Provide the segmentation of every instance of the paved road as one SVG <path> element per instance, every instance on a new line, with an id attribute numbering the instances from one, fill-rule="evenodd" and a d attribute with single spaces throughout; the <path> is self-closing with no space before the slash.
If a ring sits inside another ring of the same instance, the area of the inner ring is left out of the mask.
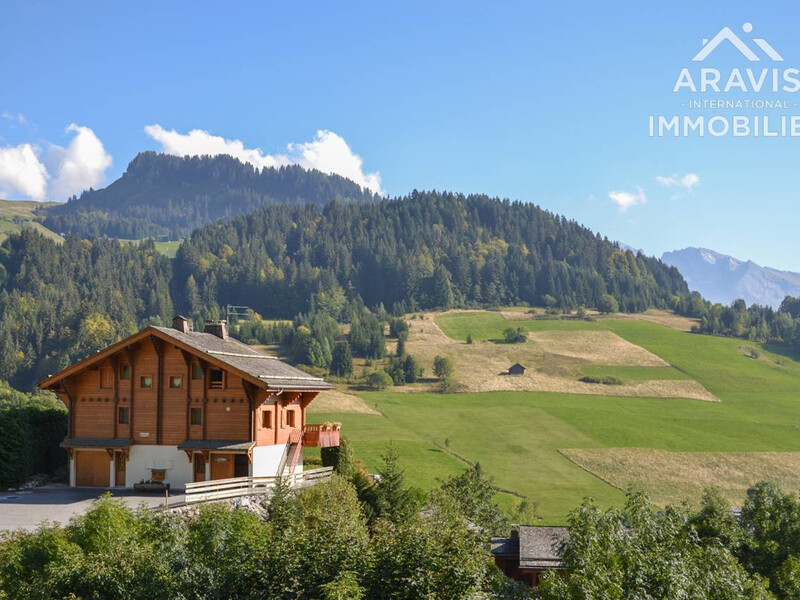
<path id="1" fill-rule="evenodd" d="M 35 529 L 40 522 L 45 520 L 66 524 L 73 515 L 81 514 L 87 510 L 98 496 L 106 491 L 92 488 L 44 488 L 16 492 L 0 491 L 0 531 L 22 527 L 29 530 Z M 135 508 L 143 503 L 150 507 L 162 506 L 166 500 L 162 494 L 141 494 L 131 490 L 110 490 L 115 498 L 120 498 L 128 505 Z M 170 495 L 170 505 L 182 503 L 183 494 Z"/>

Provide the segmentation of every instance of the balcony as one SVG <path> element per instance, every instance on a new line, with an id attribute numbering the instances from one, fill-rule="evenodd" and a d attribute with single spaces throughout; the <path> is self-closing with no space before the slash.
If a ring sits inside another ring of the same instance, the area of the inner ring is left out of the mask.
<path id="1" fill-rule="evenodd" d="M 305 425 L 303 429 L 303 444 L 308 447 L 330 447 L 339 446 L 340 430 L 340 425 L 337 423 L 327 423 L 318 425 Z"/>

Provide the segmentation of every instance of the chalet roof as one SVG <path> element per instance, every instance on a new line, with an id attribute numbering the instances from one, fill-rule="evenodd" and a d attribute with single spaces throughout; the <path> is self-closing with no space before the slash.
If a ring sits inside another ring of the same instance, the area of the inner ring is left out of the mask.
<path id="1" fill-rule="evenodd" d="M 128 447 L 133 443 L 133 439 L 113 438 L 65 438 L 59 445 L 63 448 L 124 448 Z"/>
<path id="2" fill-rule="evenodd" d="M 278 389 L 312 391 L 332 389 L 331 385 L 321 378 L 310 375 L 281 361 L 275 357 L 266 355 L 230 337 L 223 339 L 211 333 L 197 332 L 184 332 L 168 327 L 150 326 L 139 332 L 112 345 L 107 348 L 76 363 L 56 374 L 50 376 L 39 384 L 42 388 L 48 389 L 66 377 L 86 368 L 131 345 L 145 340 L 148 335 L 153 335 L 204 356 L 211 364 L 234 370 L 267 388 Z"/>
<path id="3" fill-rule="evenodd" d="M 491 539 L 491 553 L 495 555 L 510 556 L 519 556 L 519 538 L 515 537 L 509 538 L 495 537 Z"/>
<path id="4" fill-rule="evenodd" d="M 514 532 L 510 538 L 491 538 L 491 552 L 495 555 L 519 557 L 519 568 L 524 569 L 562 568 L 561 545 L 569 540 L 569 531 L 568 527 L 546 526 L 520 526 L 518 531 Z"/>
<path id="5" fill-rule="evenodd" d="M 237 451 L 247 451 L 253 446 L 255 442 L 249 441 L 236 441 L 214 440 L 186 440 L 177 446 L 179 450 L 214 450 Z"/>
<path id="6" fill-rule="evenodd" d="M 520 568 L 558 568 L 562 566 L 561 545 L 569 540 L 569 531 L 568 527 L 548 526 L 519 526 Z"/>
<path id="7" fill-rule="evenodd" d="M 514 363 L 510 368 L 512 369 L 516 367 L 518 367 L 523 369 L 527 368 L 525 367 L 519 363 Z"/>
<path id="8" fill-rule="evenodd" d="M 321 378 L 312 376 L 279 360 L 275 357 L 266 355 L 232 338 L 223 339 L 210 333 L 196 332 L 185 333 L 172 328 L 161 327 L 152 328 L 220 361 L 234 368 L 262 381 L 272 388 L 327 390 L 333 387 Z"/>

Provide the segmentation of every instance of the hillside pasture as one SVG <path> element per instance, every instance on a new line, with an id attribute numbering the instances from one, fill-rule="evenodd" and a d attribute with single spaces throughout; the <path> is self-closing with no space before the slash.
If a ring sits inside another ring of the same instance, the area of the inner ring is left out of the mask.
<path id="1" fill-rule="evenodd" d="M 760 351 L 757 360 L 744 354 L 741 340 L 693 334 L 643 319 L 619 318 L 593 322 L 555 321 L 519 322 L 529 330 L 608 331 L 664 360 L 670 367 L 594 365 L 571 357 L 564 368 L 599 376 L 618 376 L 629 384 L 668 380 L 674 383 L 696 383 L 722 401 L 718 402 L 642 397 L 622 397 L 619 386 L 594 385 L 595 395 L 524 390 L 465 393 L 400 393 L 398 388 L 381 392 L 358 392 L 367 406 L 375 408 L 381 415 L 337 412 L 309 414 L 313 422 L 338 421 L 371 472 L 376 470 L 387 444 L 396 444 L 410 483 L 423 488 L 467 465 L 456 457 L 479 463 L 496 485 L 534 500 L 544 523 L 563 523 L 568 513 L 589 495 L 603 508 L 624 502 L 623 489 L 632 483 L 643 487 L 659 506 L 687 499 L 694 502 L 706 484 L 718 484 L 733 505 L 742 505 L 744 489 L 760 479 L 773 479 L 795 491 L 799 485 L 792 479 L 800 467 L 800 363 L 789 356 L 776 354 L 763 344 L 749 344 Z M 479 341 L 479 330 L 484 340 L 495 338 L 508 323 L 499 313 L 470 313 L 436 315 L 443 328 L 461 327 L 461 340 L 444 337 L 458 356 L 479 349 L 455 369 L 477 369 L 491 348 L 528 348 L 535 354 L 535 342 L 513 345 Z M 432 318 L 410 320 L 412 338 L 436 325 Z M 462 341 L 470 330 L 476 343 L 469 345 Z"/>
<path id="2" fill-rule="evenodd" d="M 43 207 L 58 204 L 54 202 L 0 200 L 0 243 L 10 234 L 18 233 L 24 229 L 32 229 L 59 243 L 63 242 L 63 237 L 43 226 L 36 218 L 36 212 Z"/>
<path id="3" fill-rule="evenodd" d="M 502 316 L 492 312 L 460 312 L 441 315 L 430 313 L 409 321 L 409 336 L 406 346 L 408 352 L 418 358 L 429 372 L 435 355 L 451 357 L 455 368 L 454 378 L 460 390 L 471 392 L 500 391 L 534 391 L 630 397 L 685 398 L 707 401 L 718 400 L 698 382 L 670 375 L 659 380 L 659 374 L 669 370 L 669 364 L 657 356 L 591 321 L 532 320 L 515 322 L 530 332 L 528 342 L 512 344 L 496 341 L 508 323 Z M 622 385 L 608 386 L 580 381 L 586 367 L 599 369 L 604 366 L 641 369 L 631 381 L 622 377 Z M 462 332 L 470 328 L 485 334 L 470 344 L 448 337 L 443 329 L 453 330 L 450 319 L 455 318 Z M 508 368 L 516 362 L 526 366 L 527 372 L 521 376 L 507 375 Z M 404 388 L 408 391 L 432 388 L 429 384 Z"/>

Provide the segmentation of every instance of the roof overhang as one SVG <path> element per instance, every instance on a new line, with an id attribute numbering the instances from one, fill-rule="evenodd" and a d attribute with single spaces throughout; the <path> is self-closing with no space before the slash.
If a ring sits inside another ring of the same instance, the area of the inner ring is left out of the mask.
<path id="1" fill-rule="evenodd" d="M 268 377 L 258 377 L 241 370 L 222 359 L 226 353 L 202 351 L 171 336 L 166 335 L 158 329 L 151 326 L 100 351 L 41 381 L 38 386 L 43 389 L 51 389 L 66 378 L 82 371 L 118 352 L 128 347 L 142 342 L 150 336 L 155 336 L 161 340 L 200 358 L 213 366 L 235 373 L 252 384 L 265 389 L 283 389 L 291 391 L 322 391 L 331 389 L 332 385 L 319 378 L 313 377 L 304 378 Z"/>
<path id="2" fill-rule="evenodd" d="M 177 448 L 184 451 L 218 451 L 241 452 L 247 452 L 255 445 L 255 441 L 237 441 L 215 440 L 186 440 L 178 445 Z"/>

